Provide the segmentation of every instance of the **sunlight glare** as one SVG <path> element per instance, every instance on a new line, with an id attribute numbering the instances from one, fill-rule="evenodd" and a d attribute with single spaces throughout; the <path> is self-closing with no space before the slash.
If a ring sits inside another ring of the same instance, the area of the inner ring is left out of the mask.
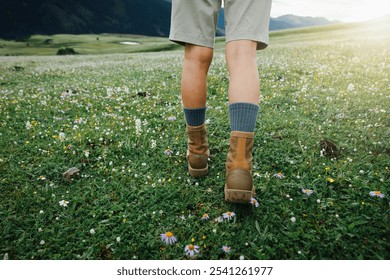
<path id="1" fill-rule="evenodd" d="M 356 5 L 355 3 L 354 6 L 351 6 L 350 15 L 347 21 L 363 21 L 381 17 L 385 16 L 390 14 L 390 1 L 388 0 L 366 0 L 362 1 L 356 1 Z"/>

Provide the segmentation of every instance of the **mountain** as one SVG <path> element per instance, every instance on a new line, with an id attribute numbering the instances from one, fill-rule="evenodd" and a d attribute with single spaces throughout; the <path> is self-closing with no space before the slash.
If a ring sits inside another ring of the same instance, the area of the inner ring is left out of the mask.
<path id="1" fill-rule="evenodd" d="M 284 29 L 282 24 L 286 24 L 284 26 L 288 28 L 294 28 L 303 27 L 314 26 L 331 24 L 332 22 L 327 19 L 323 17 L 305 17 L 293 15 L 289 14 L 290 15 L 284 15 L 276 18 L 272 18 L 271 21 L 271 25 L 270 30 Z"/>
<path id="2" fill-rule="evenodd" d="M 45 34 L 68 33 L 72 34 L 93 33 L 116 33 L 139 34 L 155 36 L 167 36 L 169 32 L 171 8 L 171 2 L 163 0 L 51 0 L 1 0 L 0 7 L 0 37 L 5 38 L 19 38 L 35 34 Z"/>
<path id="3" fill-rule="evenodd" d="M 171 0 L 57 0 L 1 0 L 0 7 L 0 37 L 6 39 L 19 39 L 34 34 L 56 34 L 60 33 L 77 34 L 122 33 L 155 36 L 168 36 L 170 27 L 171 7 Z M 324 18 L 302 17 L 291 15 L 287 15 L 270 19 L 270 30 L 275 30 L 326 24 L 332 23 Z M 224 10 L 221 9 L 218 21 L 217 35 L 224 35 Z"/>
<path id="4" fill-rule="evenodd" d="M 270 19 L 270 31 L 286 29 L 293 28 L 307 27 L 312 26 L 325 25 L 335 23 L 323 17 L 305 17 L 293 15 L 284 15 L 279 17 Z M 223 17 L 224 13 L 223 9 L 221 9 L 218 19 L 218 24 L 217 33 L 224 35 L 224 21 Z"/>

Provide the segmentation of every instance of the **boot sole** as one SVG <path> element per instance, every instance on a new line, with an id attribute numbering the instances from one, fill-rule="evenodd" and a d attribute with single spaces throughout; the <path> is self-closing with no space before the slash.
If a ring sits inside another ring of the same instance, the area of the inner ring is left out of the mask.
<path id="1" fill-rule="evenodd" d="M 253 187 L 252 191 L 239 190 L 233 189 L 228 189 L 226 183 L 225 185 L 224 193 L 225 195 L 225 201 L 230 203 L 249 204 L 252 197 L 254 197 L 256 193 Z"/>
<path id="2" fill-rule="evenodd" d="M 187 157 L 188 171 L 191 176 L 196 178 L 199 177 L 203 177 L 208 175 L 208 164 L 206 164 L 206 167 L 201 169 L 198 169 L 192 168 L 188 160 L 188 156 L 190 155 L 189 151 L 187 149 Z M 210 156 L 210 150 L 207 150 L 206 154 L 209 159 Z"/>
<path id="3" fill-rule="evenodd" d="M 189 166 L 188 165 L 188 170 L 189 174 L 193 177 L 203 177 L 207 175 L 208 175 L 208 166 L 207 164 L 206 168 L 200 169 L 194 169 Z"/>

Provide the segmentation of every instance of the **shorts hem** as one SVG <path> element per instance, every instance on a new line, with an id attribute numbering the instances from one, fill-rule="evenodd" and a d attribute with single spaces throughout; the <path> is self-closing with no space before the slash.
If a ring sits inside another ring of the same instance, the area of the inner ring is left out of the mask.
<path id="1" fill-rule="evenodd" d="M 250 40 L 256 42 L 257 42 L 257 50 L 261 50 L 266 48 L 268 46 L 269 42 L 268 32 L 257 35 L 242 34 L 236 35 L 231 35 L 226 37 L 226 43 L 233 41 L 242 40 Z"/>
<path id="2" fill-rule="evenodd" d="M 215 38 L 207 38 L 202 35 L 197 34 L 193 34 L 183 33 L 175 32 L 177 33 L 171 33 L 169 37 L 169 41 L 170 40 L 181 45 L 185 45 L 186 43 L 201 46 L 210 48 L 214 49 L 215 42 Z"/>

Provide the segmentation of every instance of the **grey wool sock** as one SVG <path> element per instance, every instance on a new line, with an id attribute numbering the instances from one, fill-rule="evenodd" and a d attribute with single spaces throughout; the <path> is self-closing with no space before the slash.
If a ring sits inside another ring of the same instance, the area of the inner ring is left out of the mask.
<path id="1" fill-rule="evenodd" d="M 256 125 L 256 123 L 259 107 L 258 105 L 250 103 L 244 103 L 238 102 L 240 103 L 234 103 L 229 105 L 229 114 L 231 131 L 254 132 Z"/>
<path id="2" fill-rule="evenodd" d="M 187 125 L 192 126 L 199 126 L 203 124 L 204 124 L 205 120 L 206 107 L 202 107 L 204 108 L 183 108 L 183 110 L 185 117 Z"/>

